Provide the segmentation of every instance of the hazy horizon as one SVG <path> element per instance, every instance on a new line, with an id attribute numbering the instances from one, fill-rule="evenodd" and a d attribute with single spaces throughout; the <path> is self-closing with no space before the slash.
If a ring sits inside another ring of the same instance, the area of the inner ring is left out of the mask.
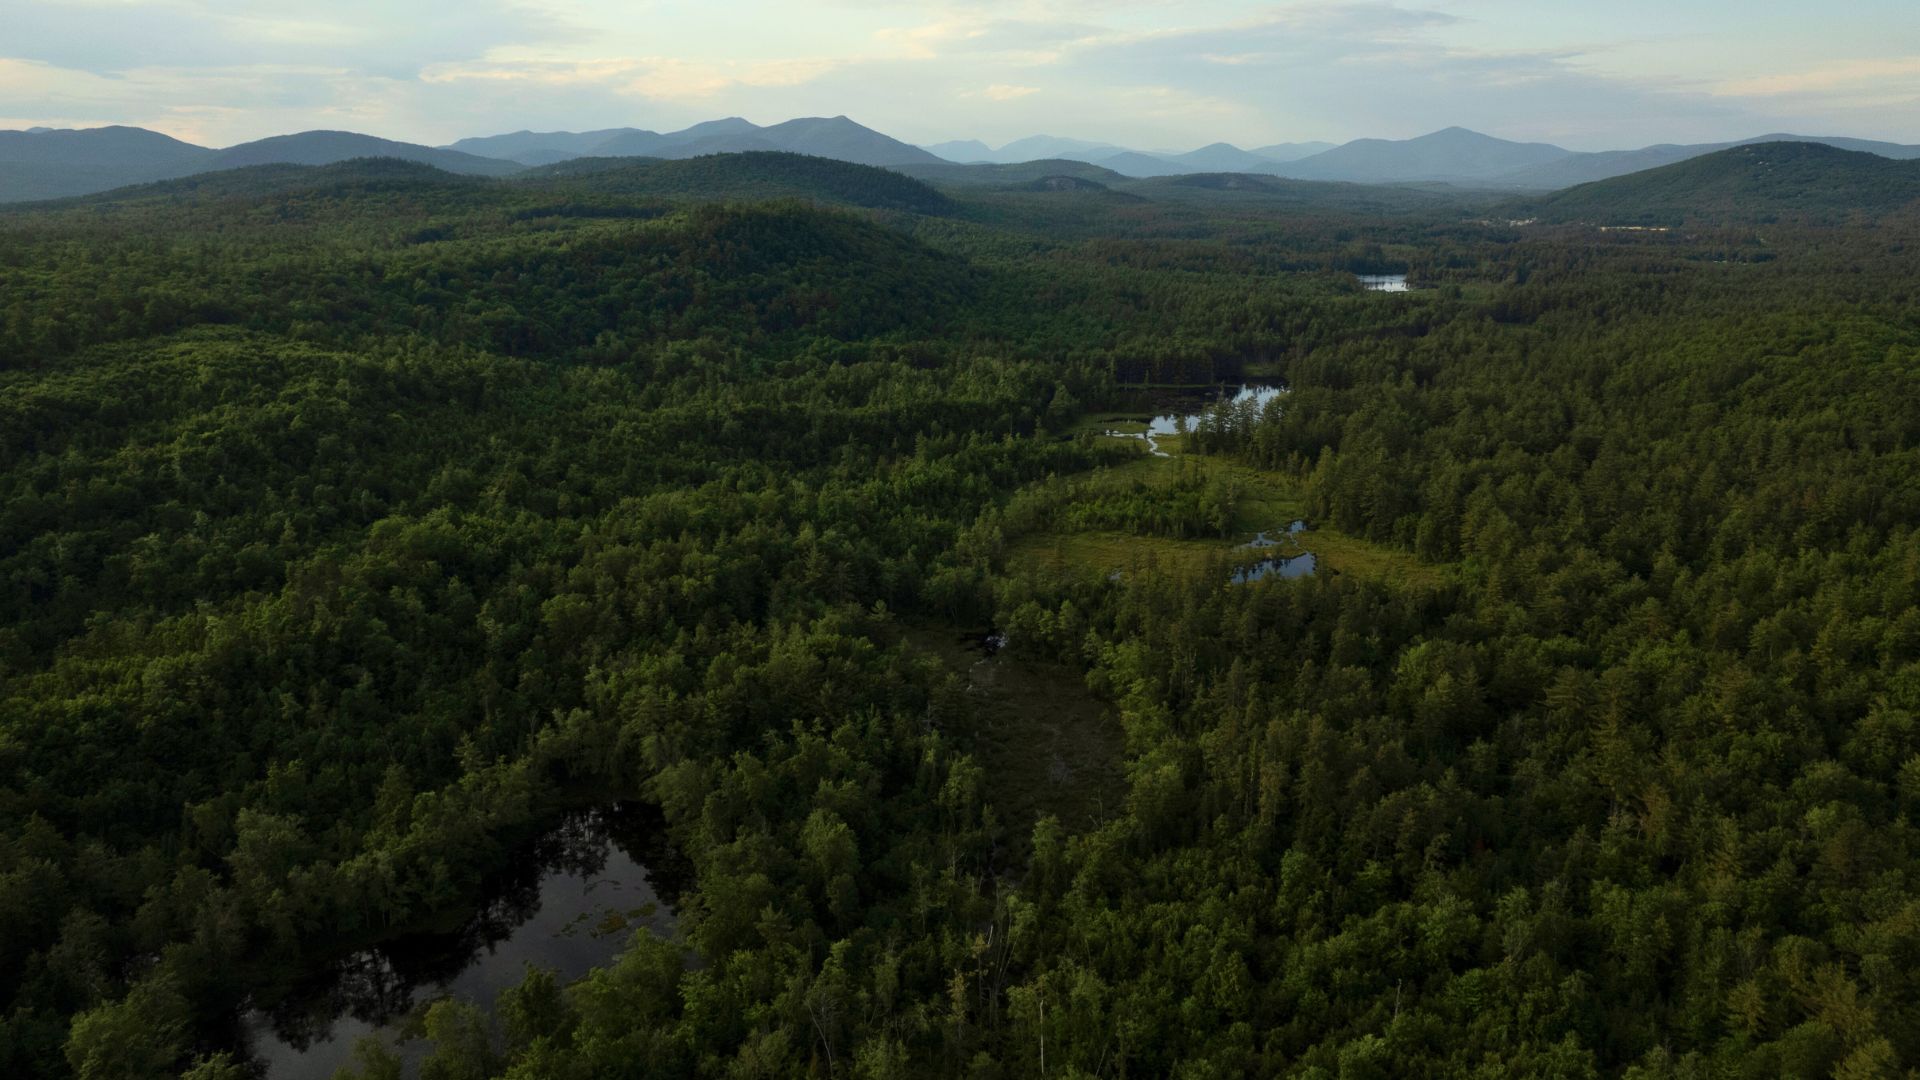
<path id="1" fill-rule="evenodd" d="M 0 45 L 0 128 L 137 125 L 212 147 L 313 128 L 347 129 L 427 145 L 510 131 L 634 127 L 664 131 L 734 114 L 759 123 L 841 114 L 915 145 L 976 138 L 994 147 L 1039 133 L 1151 150 L 1413 136 L 1452 126 L 1582 151 L 1721 141 L 1775 132 L 1920 142 L 1920 22 L 1894 0 L 1860 0 L 1847 18 L 1809 26 L 1804 4 L 1705 1 L 1685 10 L 1633 0 L 1599 11 L 1541 11 L 1518 0 L 1253 4 L 1205 1 L 1169 9 L 1096 0 L 908 5 L 854 0 L 795 9 L 766 3 L 617 5 L 599 0 L 429 0 L 400 14 L 367 0 L 346 0 L 320 12 L 278 0 L 97 0 L 30 4 L 5 3 L 9 39 Z"/>
<path id="2" fill-rule="evenodd" d="M 1237 142 L 1227 139 L 1210 139 L 1185 145 L 1148 145 L 1115 143 L 1108 140 L 1083 139 L 1074 132 L 1038 130 L 1017 138 L 1002 140 L 978 140 L 996 154 L 1012 144 L 1035 139 L 1053 139 L 1088 142 L 1096 147 L 1109 146 L 1116 151 L 1130 151 L 1163 156 L 1177 156 L 1224 143 L 1248 150 L 1275 145 L 1321 143 L 1337 147 L 1356 140 L 1374 138 L 1403 141 L 1439 133 L 1447 128 L 1404 135 L 1383 135 L 1365 134 L 1333 139 L 1280 139 L 1269 142 Z M 433 147 L 455 147 L 463 139 L 534 133 L 584 132 L 605 129 L 604 125 L 566 127 L 549 125 L 508 130 L 478 130 L 445 141 L 408 138 L 405 134 L 356 129 L 302 129 L 270 132 L 257 138 L 263 139 L 323 130 L 350 130 L 354 133 L 409 144 Z M 1849 131 L 1808 131 L 1758 132 L 1705 137 L 1690 142 L 1695 145 L 1734 143 L 1772 134 L 1825 138 L 1849 138 L 1896 143 L 1903 140 Z M 140 124 L 103 122 L 74 126 L 38 124 L 0 130 L 52 131 L 57 130 L 88 130 L 115 127 L 135 127 L 153 130 L 190 143 L 195 141 L 178 134 Z M 789 120 L 821 117 L 782 117 L 757 120 L 751 117 L 715 116 L 703 120 L 744 119 L 763 128 Z M 972 140 L 973 136 L 959 135 L 952 138 L 918 142 L 901 139 L 910 145 L 928 148 Z M 1661 144 L 1657 143 L 1638 143 L 1630 145 L 1597 146 L 1575 152 L 1631 151 Z M 637 124 L 614 125 L 613 129 L 656 130 L 665 135 L 704 121 L 694 121 L 686 126 L 646 129 Z M 1486 131 L 1463 124 L 1448 128 L 1463 128 L 1496 138 L 1507 138 L 1498 132 Z M 258 140 L 249 139 L 239 143 L 196 143 L 212 150 Z M 1510 141 L 1550 143 L 1554 140 L 1516 140 Z M 863 125 L 886 135 L 892 134 L 871 125 Z M 847 117 L 859 124 L 859 117 Z"/>

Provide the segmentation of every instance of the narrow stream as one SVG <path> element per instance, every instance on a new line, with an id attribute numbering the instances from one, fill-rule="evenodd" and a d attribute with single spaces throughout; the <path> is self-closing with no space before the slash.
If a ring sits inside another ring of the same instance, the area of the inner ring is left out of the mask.
<path id="1" fill-rule="evenodd" d="M 1159 457 L 1172 457 L 1158 443 L 1160 437 L 1186 434 L 1196 429 L 1209 412 L 1226 407 L 1249 416 L 1266 408 L 1267 404 L 1286 392 L 1282 385 L 1245 383 L 1238 386 L 1222 385 L 1211 396 L 1185 395 L 1176 402 L 1176 408 L 1146 419 L 1145 432 L 1106 431 L 1109 436 L 1144 440 L 1150 453 Z M 1314 553 L 1296 550 L 1291 554 L 1273 554 L 1234 571 L 1230 582 L 1243 585 L 1269 577 L 1296 578 L 1313 574 L 1318 567 Z M 1284 530 L 1262 531 L 1243 547 L 1251 549 L 1298 548 L 1297 536 L 1306 530 L 1306 522 L 1294 520 Z M 1405 291 L 1405 275 L 1396 276 L 1362 280 L 1369 287 L 1392 291 Z M 1115 570 L 1108 580 L 1119 580 L 1122 574 Z"/>

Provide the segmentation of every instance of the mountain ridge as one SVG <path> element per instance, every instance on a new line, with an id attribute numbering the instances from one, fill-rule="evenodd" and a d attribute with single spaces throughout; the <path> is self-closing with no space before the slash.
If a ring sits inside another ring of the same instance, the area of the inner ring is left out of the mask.
<path id="1" fill-rule="evenodd" d="M 1442 184 L 1491 191 L 1554 191 L 1688 161 L 1734 147 L 1787 142 L 1823 145 L 1891 160 L 1920 159 L 1920 146 L 1840 136 L 1765 135 L 1719 143 L 1650 145 L 1636 149 L 1578 152 L 1549 144 L 1511 141 L 1457 126 L 1408 139 L 1357 139 L 1335 146 L 1322 143 L 1278 143 L 1250 150 L 1220 141 L 1185 152 L 1136 150 L 1100 142 L 1047 135 L 1030 136 L 993 148 L 978 139 L 914 146 L 841 116 L 796 118 L 764 127 L 735 115 L 664 133 L 635 127 L 536 132 L 529 130 L 466 138 L 438 148 L 345 131 L 306 131 L 213 149 L 133 126 L 0 132 L 0 203 L 66 197 L 193 175 L 204 171 L 267 164 L 319 164 L 381 156 L 421 162 L 463 175 L 502 176 L 584 157 L 637 157 L 685 159 L 720 153 L 789 152 L 900 170 L 1071 161 L 1096 166 L 1107 174 L 1134 179 L 1226 173 L 1363 184 Z"/>
<path id="2" fill-rule="evenodd" d="M 464 139 L 449 145 L 447 149 L 499 157 L 528 166 L 540 166 L 580 157 L 646 157 L 682 159 L 717 153 L 784 151 L 876 166 L 930 163 L 941 158 L 921 148 L 913 147 L 840 115 L 833 117 L 802 117 L 763 127 L 739 117 L 723 118 L 664 133 L 640 128 L 605 129 L 595 132 L 523 132 Z"/>
<path id="3" fill-rule="evenodd" d="M 427 164 L 461 175 L 503 176 L 521 170 L 517 164 L 451 150 L 395 141 L 346 131 L 314 130 L 253 141 L 218 151 L 211 163 L 213 170 L 272 164 L 324 165 L 359 158 L 393 158 Z"/>
<path id="4" fill-rule="evenodd" d="M 1330 150 L 1283 165 L 1278 174 L 1296 179 L 1381 183 L 1436 181 L 1452 183 L 1490 181 L 1508 172 L 1572 156 L 1573 152 L 1551 144 L 1514 142 L 1455 126 L 1406 140 L 1357 139 Z"/>

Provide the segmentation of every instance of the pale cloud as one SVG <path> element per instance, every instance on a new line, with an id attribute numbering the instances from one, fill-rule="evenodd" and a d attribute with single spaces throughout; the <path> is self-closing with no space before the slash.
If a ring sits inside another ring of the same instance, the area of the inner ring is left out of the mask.
<path id="1" fill-rule="evenodd" d="M 427 64 L 471 58 L 498 43 L 536 39 L 559 40 L 578 34 L 577 28 L 507 0 L 410 0 L 402 7 L 385 0 L 328 0 L 320 4 L 282 0 L 5 0 L 0 0 L 0 50 L 11 56 L 45 61 L 67 68 L 109 75 L 140 68 L 213 68 L 270 64 L 322 64 L 372 72 L 388 77 L 411 77 Z"/>
<path id="2" fill-rule="evenodd" d="M 1920 55 L 1889 58 L 1853 60 L 1791 73 L 1780 73 L 1724 81 L 1714 86 L 1714 93 L 1723 96 L 1767 96 L 1859 90 L 1864 89 L 1879 91 L 1884 97 L 1890 81 L 1907 89 L 1908 95 L 1894 94 L 1892 100 L 1899 100 L 1920 89 Z"/>
<path id="3" fill-rule="evenodd" d="M 791 59 L 732 64 L 711 64 L 656 57 L 645 64 L 645 70 L 626 83 L 623 90 L 656 100 L 681 101 L 708 99 L 727 91 L 741 89 L 785 88 L 804 84 L 841 65 L 841 61 L 830 59 Z"/>
<path id="4" fill-rule="evenodd" d="M 644 68 L 641 62 L 624 57 L 580 60 L 487 60 L 435 65 L 422 71 L 421 82 L 428 84 L 492 83 L 521 84 L 542 87 L 577 86 L 607 86 L 631 79 Z"/>
<path id="5" fill-rule="evenodd" d="M 886 27 L 875 32 L 873 36 L 875 41 L 886 47 L 899 57 L 914 60 L 932 60 L 938 58 L 941 45 L 965 31 L 957 24 L 931 23 L 912 27 Z"/>
<path id="6" fill-rule="evenodd" d="M 825 59 L 798 59 L 716 64 L 681 60 L 670 56 L 576 60 L 488 60 L 435 66 L 422 72 L 422 81 L 429 84 L 485 83 L 522 84 L 528 87 L 588 87 L 653 99 L 676 101 L 704 99 L 726 91 L 741 88 L 789 87 L 803 84 L 836 67 L 840 61 Z"/>
<path id="7" fill-rule="evenodd" d="M 87 72 L 62 68 L 45 62 L 14 58 L 0 58 L 0 101 L 15 109 L 23 109 L 35 104 L 63 113 L 79 105 L 102 103 L 116 104 L 124 100 L 126 88 L 122 82 Z"/>
<path id="8" fill-rule="evenodd" d="M 1535 0 L 1185 0 L 1177 5 L 1124 0 L 702 0 L 409 0 L 0 0 L 0 114 L 23 124 L 134 123 L 217 144 L 312 127 L 351 127 L 430 143 L 520 127 L 581 129 L 630 125 L 664 130 L 731 113 L 762 122 L 843 113 L 910 142 L 972 136 L 999 143 L 1040 131 L 1132 145 L 1183 148 L 1223 139 L 1246 145 L 1312 138 L 1403 137 L 1454 124 L 1586 149 L 1740 137 L 1810 124 L 1835 132 L 1920 142 L 1920 25 L 1901 0 L 1854 0 L 1816 25 L 1760 0 L 1610 0 L 1608 6 L 1549 11 Z"/>
<path id="9" fill-rule="evenodd" d="M 928 62 L 963 57 L 974 64 L 987 60 L 1019 66 L 1040 66 L 1055 63 L 1071 48 L 1106 37 L 1112 32 L 1090 23 L 978 19 L 953 19 L 902 27 L 886 27 L 876 31 L 872 37 L 884 53 L 900 58 Z"/>

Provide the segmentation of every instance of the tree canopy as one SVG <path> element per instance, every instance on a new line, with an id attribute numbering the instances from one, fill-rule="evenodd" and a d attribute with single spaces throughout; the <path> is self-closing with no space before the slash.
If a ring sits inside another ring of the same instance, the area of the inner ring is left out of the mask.
<path id="1" fill-rule="evenodd" d="M 616 962 L 569 986 L 538 970 L 498 1001 L 441 1001 L 422 1014 L 427 1076 L 1895 1076 L 1920 1066 L 1920 836 L 1920 331 L 1909 212 L 1748 220 L 1705 207 L 1672 233 L 1515 224 L 1425 192 L 1383 217 L 1346 192 L 1188 188 L 1180 197 L 926 186 L 892 175 L 747 155 L 485 182 L 394 163 L 248 170 L 0 216 L 0 1074 L 91 1077 L 246 1075 L 231 1016 L 347 953 L 465 904 L 518 843 L 573 807 L 642 796 L 692 868 L 674 939 L 638 932 Z M 1166 389 L 1277 381 L 1286 393 L 1207 409 L 1156 458 L 1128 434 Z M 1317 573 L 1232 584 L 1241 543 L 1299 514 Z M 1003 630 L 1003 654 L 957 658 L 938 643 Z M 1354 273 L 1406 273 L 1412 292 L 1368 294 Z M 355 1072 L 391 1076 L 401 1063 L 369 1044 Z"/>

